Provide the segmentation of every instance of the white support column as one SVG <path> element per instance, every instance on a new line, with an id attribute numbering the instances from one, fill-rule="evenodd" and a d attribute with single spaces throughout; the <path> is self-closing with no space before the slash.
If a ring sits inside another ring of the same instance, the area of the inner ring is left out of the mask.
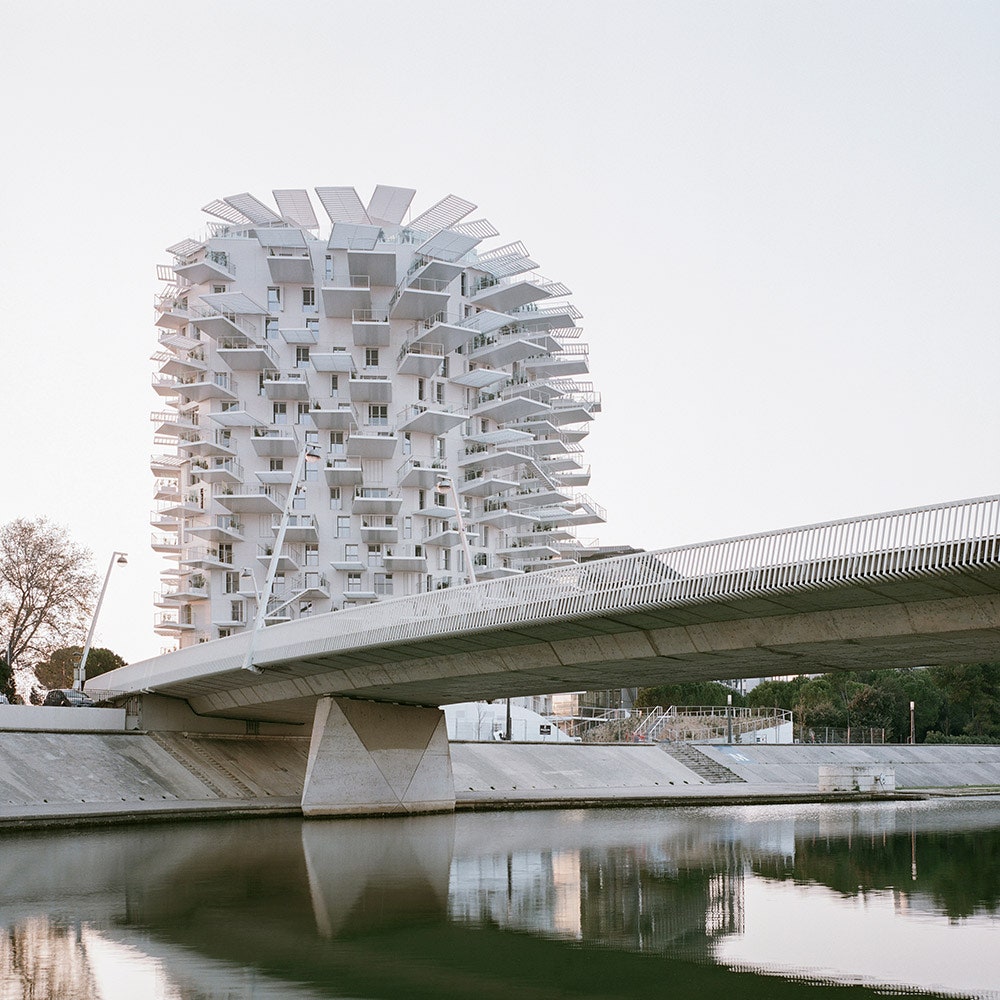
<path id="1" fill-rule="evenodd" d="M 329 697 L 317 702 L 301 806 L 305 816 L 387 815 L 455 811 L 455 792 L 444 712 L 440 709 Z"/>

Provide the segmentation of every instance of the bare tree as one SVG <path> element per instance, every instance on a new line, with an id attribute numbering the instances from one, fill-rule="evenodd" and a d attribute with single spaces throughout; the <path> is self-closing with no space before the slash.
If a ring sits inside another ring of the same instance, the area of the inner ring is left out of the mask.
<path id="1" fill-rule="evenodd" d="M 26 702 L 35 684 L 33 665 L 59 647 L 83 640 L 94 606 L 97 578 L 91 570 L 91 553 L 71 540 L 65 529 L 43 518 L 32 520 L 20 518 L 0 527 L 0 637 L 4 659 L 13 672 L 13 686 Z"/>

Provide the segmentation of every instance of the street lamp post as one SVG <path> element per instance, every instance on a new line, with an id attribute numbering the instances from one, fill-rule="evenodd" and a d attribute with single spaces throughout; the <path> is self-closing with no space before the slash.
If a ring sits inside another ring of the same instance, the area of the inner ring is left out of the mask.
<path id="1" fill-rule="evenodd" d="M 467 536 L 461 511 L 461 505 L 452 477 L 439 476 L 435 491 L 443 495 L 450 492 L 454 501 L 458 531 L 464 555 L 469 583 L 473 584 L 477 583 Z"/>
<path id="2" fill-rule="evenodd" d="M 732 694 L 727 694 L 727 710 L 726 714 L 727 718 L 727 744 L 732 746 L 733 740 L 732 704 Z"/>
<path id="3" fill-rule="evenodd" d="M 319 454 L 313 445 L 306 443 L 300 451 L 292 477 L 289 492 L 274 543 L 263 588 L 258 596 L 258 607 L 243 663 L 243 669 L 259 672 L 253 664 L 253 658 L 257 636 L 264 625 L 283 546 L 288 525 L 294 506 L 295 497 L 304 472 L 305 462 L 319 461 Z"/>
<path id="4" fill-rule="evenodd" d="M 915 724 L 914 715 L 915 703 L 911 700 L 909 704 L 910 714 L 910 744 L 915 745 Z"/>
<path id="5" fill-rule="evenodd" d="M 75 671 L 73 688 L 82 692 L 86 679 L 86 664 L 92 644 L 98 618 L 113 568 L 116 564 L 121 565 L 127 565 L 127 553 L 117 551 L 112 554 L 101 590 L 98 599 L 83 651 L 80 660 L 79 665 Z"/>

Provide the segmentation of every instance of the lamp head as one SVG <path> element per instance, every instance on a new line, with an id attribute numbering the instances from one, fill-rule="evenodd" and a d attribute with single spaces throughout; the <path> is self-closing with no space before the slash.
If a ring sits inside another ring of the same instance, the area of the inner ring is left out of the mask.
<path id="1" fill-rule="evenodd" d="M 118 559 L 115 561 L 119 565 L 127 565 L 127 553 L 119 553 Z"/>

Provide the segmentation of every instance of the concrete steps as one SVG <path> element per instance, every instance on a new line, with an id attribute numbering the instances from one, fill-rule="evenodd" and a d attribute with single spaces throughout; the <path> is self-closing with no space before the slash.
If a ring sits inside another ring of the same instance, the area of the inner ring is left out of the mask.
<path id="1" fill-rule="evenodd" d="M 680 763 L 687 767 L 711 784 L 745 783 L 745 779 L 729 768 L 705 755 L 695 746 L 687 744 L 667 745 L 660 744 L 661 749 Z"/>

